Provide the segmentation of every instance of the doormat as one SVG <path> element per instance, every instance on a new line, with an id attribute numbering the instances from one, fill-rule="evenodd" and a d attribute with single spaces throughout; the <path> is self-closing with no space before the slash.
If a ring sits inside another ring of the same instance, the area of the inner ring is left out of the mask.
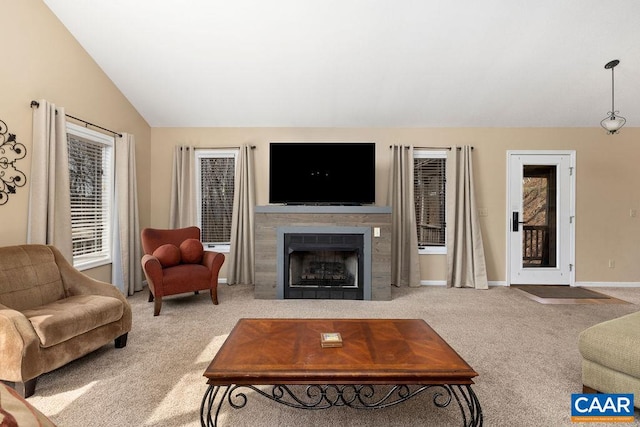
<path id="1" fill-rule="evenodd" d="M 610 299 L 610 296 L 579 287 L 573 287 L 565 285 L 519 285 L 514 287 L 541 298 L 550 299 Z"/>
<path id="2" fill-rule="evenodd" d="M 579 287 L 571 287 L 567 285 L 513 285 L 513 287 L 523 292 L 529 298 L 541 304 L 628 304 L 628 302 L 591 290 Z"/>

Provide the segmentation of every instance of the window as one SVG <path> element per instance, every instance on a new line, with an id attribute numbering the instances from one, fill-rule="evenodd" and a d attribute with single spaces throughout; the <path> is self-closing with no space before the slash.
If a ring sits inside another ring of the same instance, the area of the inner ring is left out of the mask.
<path id="1" fill-rule="evenodd" d="M 196 150 L 196 175 L 198 224 L 201 229 L 201 239 L 205 247 L 211 248 L 215 247 L 216 251 L 229 252 L 235 183 L 235 167 L 239 150 L 207 149 Z"/>
<path id="2" fill-rule="evenodd" d="M 418 242 L 420 253 L 427 253 L 446 254 L 446 169 L 447 151 L 414 150 L 414 196 Z"/>
<path id="3" fill-rule="evenodd" d="M 80 270 L 106 264 L 111 262 L 111 242 L 114 170 L 113 161 L 114 138 L 73 124 L 67 123 L 67 129 L 70 181 L 71 211 L 72 245 L 74 266 Z"/>

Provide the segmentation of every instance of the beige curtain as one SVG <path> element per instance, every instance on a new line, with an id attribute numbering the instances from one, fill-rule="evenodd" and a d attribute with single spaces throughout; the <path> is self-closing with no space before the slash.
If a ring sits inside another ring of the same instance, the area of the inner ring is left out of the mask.
<path id="1" fill-rule="evenodd" d="M 56 106 L 44 100 L 38 100 L 39 105 L 33 109 L 33 135 L 32 158 L 28 216 L 27 243 L 44 244 L 54 245 L 65 257 L 69 262 L 73 263 L 71 221 L 69 170 L 65 112 L 63 107 Z"/>
<path id="2" fill-rule="evenodd" d="M 485 258 L 480 223 L 477 211 L 473 178 L 472 155 L 472 147 L 464 146 L 459 149 L 455 146 L 451 149 L 447 164 L 447 198 L 448 202 L 447 213 L 447 287 L 488 289 Z"/>
<path id="3" fill-rule="evenodd" d="M 137 191 L 135 145 L 135 139 L 133 135 L 123 133 L 122 136 L 117 136 L 115 146 L 115 196 L 114 219 L 112 278 L 112 282 L 124 295 L 132 295 L 137 291 L 142 291 L 142 273 L 140 261 L 142 255 L 140 239 L 139 217 Z"/>
<path id="4" fill-rule="evenodd" d="M 391 161 L 388 199 L 392 209 L 391 284 L 398 286 L 407 285 L 413 287 L 420 286 L 420 269 L 414 200 L 413 163 L 413 148 L 408 146 L 394 145 L 391 149 Z"/>
<path id="5" fill-rule="evenodd" d="M 237 184 L 234 193 L 233 215 L 232 220 L 230 250 L 227 269 L 228 284 L 254 284 L 254 219 L 255 197 L 255 184 L 253 150 L 251 146 L 243 145 L 240 150 L 235 179 Z"/>
<path id="6" fill-rule="evenodd" d="M 195 148 L 188 146 L 176 146 L 174 150 L 172 173 L 171 199 L 170 212 L 170 220 L 169 224 L 170 228 L 179 228 L 197 225 L 197 215 L 195 179 Z"/>

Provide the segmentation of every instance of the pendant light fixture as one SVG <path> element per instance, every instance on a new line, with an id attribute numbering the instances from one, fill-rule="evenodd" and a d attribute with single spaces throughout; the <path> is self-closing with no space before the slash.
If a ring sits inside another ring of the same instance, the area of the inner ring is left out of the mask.
<path id="1" fill-rule="evenodd" d="M 608 112 L 608 116 L 601 121 L 601 125 L 610 135 L 615 134 L 623 127 L 627 120 L 623 117 L 618 115 L 618 111 L 615 110 L 614 101 L 614 68 L 619 64 L 620 60 L 612 60 L 605 65 L 604 69 L 611 69 L 612 81 L 612 106 L 611 111 Z"/>

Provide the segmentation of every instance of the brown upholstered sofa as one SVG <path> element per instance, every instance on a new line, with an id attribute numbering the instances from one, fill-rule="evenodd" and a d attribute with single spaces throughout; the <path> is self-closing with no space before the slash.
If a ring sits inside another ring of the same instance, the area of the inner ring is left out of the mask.
<path id="1" fill-rule="evenodd" d="M 605 393 L 634 393 L 634 406 L 640 409 L 640 312 L 636 312 L 594 325 L 581 332 L 579 336 L 579 348 L 582 358 L 582 370 L 583 392 L 588 393 L 598 392 Z"/>
<path id="2" fill-rule="evenodd" d="M 53 246 L 35 245 L 0 247 L 0 361 L 0 380 L 12 384 L 20 394 L 27 397 L 34 393 L 37 377 L 60 367 L 99 348 L 113 340 L 117 348 L 124 347 L 132 324 L 131 308 L 125 297 L 113 285 L 95 280 L 77 270 Z"/>

